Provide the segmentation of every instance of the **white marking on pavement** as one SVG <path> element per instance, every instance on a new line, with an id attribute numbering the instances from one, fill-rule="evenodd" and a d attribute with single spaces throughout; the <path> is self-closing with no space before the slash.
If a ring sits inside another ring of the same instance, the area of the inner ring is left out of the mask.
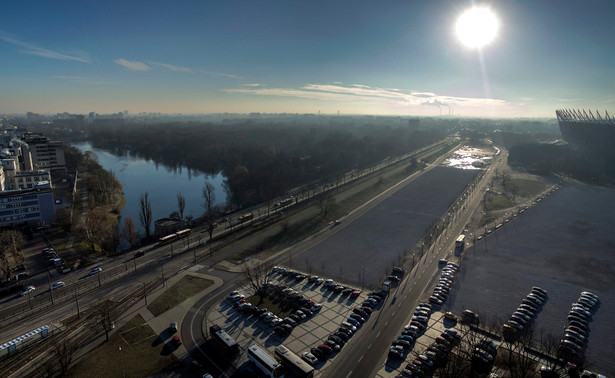
<path id="1" fill-rule="evenodd" d="M 352 374 L 352 370 L 350 371 L 349 372 L 346 376 L 346 378 L 347 378 Z"/>
<path id="2" fill-rule="evenodd" d="M 362 360 L 363 356 L 363 355 L 359 358 L 358 362 L 360 362 Z"/>
<path id="3" fill-rule="evenodd" d="M 379 337 L 381 332 L 378 332 L 377 336 L 375 337 L 378 338 Z"/>
<path id="4" fill-rule="evenodd" d="M 371 349 L 372 343 L 370 343 L 368 347 L 368 349 Z"/>

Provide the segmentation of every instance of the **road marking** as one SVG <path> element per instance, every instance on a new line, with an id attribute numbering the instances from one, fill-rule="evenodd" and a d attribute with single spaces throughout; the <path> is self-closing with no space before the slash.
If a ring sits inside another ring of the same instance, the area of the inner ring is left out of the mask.
<path id="1" fill-rule="evenodd" d="M 346 376 L 346 378 L 347 378 L 352 374 L 352 370 L 350 371 L 349 372 Z"/>
<path id="2" fill-rule="evenodd" d="M 385 326 L 387 326 L 389 322 L 387 319 L 387 323 L 386 321 Z"/>
<path id="3" fill-rule="evenodd" d="M 394 313 L 397 311 L 393 311 L 392 314 L 392 316 L 396 314 Z"/>
<path id="4" fill-rule="evenodd" d="M 372 343 L 370 343 L 368 347 L 368 349 L 371 349 Z"/>
<path id="5" fill-rule="evenodd" d="M 377 336 L 375 337 L 378 338 L 379 337 L 381 332 L 378 332 Z"/>
<path id="6" fill-rule="evenodd" d="M 358 362 L 360 362 L 362 360 L 363 356 L 363 355 L 359 358 Z"/>

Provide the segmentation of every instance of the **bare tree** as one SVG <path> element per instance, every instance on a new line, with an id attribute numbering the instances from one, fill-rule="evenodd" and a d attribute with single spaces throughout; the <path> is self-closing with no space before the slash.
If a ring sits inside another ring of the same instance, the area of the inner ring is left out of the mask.
<path id="1" fill-rule="evenodd" d="M 262 301 L 266 297 L 265 287 L 270 279 L 270 273 L 274 263 L 267 261 L 260 263 L 255 259 L 243 264 L 242 271 L 243 275 L 254 292 L 257 296 L 258 294 Z"/>
<path id="2" fill-rule="evenodd" d="M 95 209 L 88 212 L 87 215 L 80 220 L 81 232 L 83 239 L 91 248 L 92 252 L 96 252 L 96 247 L 101 245 L 104 238 L 106 219 L 106 215 L 103 209 Z"/>
<path id="3" fill-rule="evenodd" d="M 177 198 L 178 208 L 180 217 L 183 221 L 184 217 L 185 205 L 186 205 L 185 201 L 185 197 L 180 193 L 182 192 L 178 192 L 177 194 Z"/>
<path id="4" fill-rule="evenodd" d="M 25 242 L 23 236 L 20 232 L 13 230 L 5 230 L 0 236 L 0 254 L 7 256 L 12 256 L 16 264 L 22 263 L 24 260 L 22 249 Z"/>
<path id="5" fill-rule="evenodd" d="M 22 249 L 24 242 L 23 236 L 20 232 L 13 230 L 5 230 L 0 236 L 0 270 L 5 278 L 9 278 L 11 274 L 11 265 L 9 261 L 9 257 L 13 258 L 15 264 L 21 264 L 24 260 Z"/>
<path id="6" fill-rule="evenodd" d="M 97 322 L 105 332 L 107 343 L 109 340 L 109 332 L 113 329 L 114 325 L 114 319 L 111 308 L 112 305 L 109 300 L 105 300 L 98 303 L 94 306 L 96 314 L 96 320 Z"/>
<path id="7" fill-rule="evenodd" d="M 125 218 L 124 223 L 123 237 L 130 245 L 132 247 L 136 245 L 138 241 L 138 235 L 134 222 L 131 217 L 130 218 L 129 216 Z"/>
<path id="8" fill-rule="evenodd" d="M 206 181 L 202 191 L 204 202 L 205 213 L 204 216 L 206 222 L 209 235 L 210 243 L 213 237 L 213 232 L 216 226 L 215 221 L 219 213 L 219 209 L 215 204 L 216 195 L 215 197 L 215 189 L 214 185 L 207 181 Z"/>
<path id="9" fill-rule="evenodd" d="M 65 338 L 61 340 L 56 340 L 53 344 L 51 350 L 51 359 L 56 363 L 59 368 L 60 372 L 60 376 L 66 376 L 71 363 L 75 352 L 78 348 L 78 345 L 76 343 Z"/>
<path id="10" fill-rule="evenodd" d="M 330 193 L 325 193 L 320 197 L 319 204 L 320 210 L 320 214 L 323 218 L 328 219 L 328 216 L 336 209 L 337 205 L 335 200 L 333 196 L 332 197 Z"/>
<path id="11" fill-rule="evenodd" d="M 145 230 L 146 234 L 146 238 L 149 238 L 151 234 L 150 230 L 152 221 L 152 214 L 151 203 L 148 197 L 148 192 L 146 192 L 140 196 L 140 209 L 139 218 L 141 223 Z"/>

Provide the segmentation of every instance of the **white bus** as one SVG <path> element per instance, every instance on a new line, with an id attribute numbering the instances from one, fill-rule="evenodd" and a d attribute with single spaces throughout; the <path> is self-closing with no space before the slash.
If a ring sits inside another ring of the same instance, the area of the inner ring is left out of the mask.
<path id="1" fill-rule="evenodd" d="M 305 361 L 300 358 L 283 345 L 281 345 L 275 348 L 275 355 L 280 359 L 282 363 L 287 369 L 291 371 L 296 375 L 300 377 L 312 378 L 314 375 L 314 368 Z"/>
<path id="2" fill-rule="evenodd" d="M 274 378 L 283 378 L 282 366 L 277 360 L 270 355 L 263 349 L 257 345 L 252 345 L 248 347 L 247 353 L 248 359 L 256 365 L 267 377 Z"/>
<path id="3" fill-rule="evenodd" d="M 463 252 L 465 245 L 465 235 L 461 234 L 456 240 L 455 247 L 457 251 Z"/>

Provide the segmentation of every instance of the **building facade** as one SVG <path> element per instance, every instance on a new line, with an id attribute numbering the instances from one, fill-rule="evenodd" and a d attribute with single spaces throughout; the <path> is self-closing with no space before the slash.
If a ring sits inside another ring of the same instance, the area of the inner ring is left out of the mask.
<path id="1" fill-rule="evenodd" d="M 54 219 L 55 215 L 55 204 L 52 190 L 49 182 L 39 182 L 30 189 L 8 190 L 0 192 L 0 227 L 19 226 L 23 225 L 36 226 L 50 225 Z"/>

